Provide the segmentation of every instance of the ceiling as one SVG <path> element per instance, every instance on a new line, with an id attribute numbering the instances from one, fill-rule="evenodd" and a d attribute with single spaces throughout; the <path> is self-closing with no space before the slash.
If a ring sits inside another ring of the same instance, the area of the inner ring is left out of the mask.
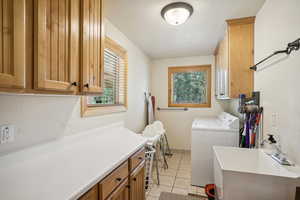
<path id="1" fill-rule="evenodd" d="M 105 0 L 105 14 L 107 19 L 112 23 L 149 56 L 153 59 L 206 55 L 212 55 L 216 46 L 218 41 L 222 38 L 225 30 L 225 20 L 227 19 L 251 16 L 255 16 L 262 6 L 265 0 L 182 0 L 191 4 L 194 8 L 194 12 L 190 19 L 185 24 L 178 26 L 172 26 L 166 23 L 161 17 L 160 12 L 163 7 L 168 4 L 177 1 L 171 0 Z"/>

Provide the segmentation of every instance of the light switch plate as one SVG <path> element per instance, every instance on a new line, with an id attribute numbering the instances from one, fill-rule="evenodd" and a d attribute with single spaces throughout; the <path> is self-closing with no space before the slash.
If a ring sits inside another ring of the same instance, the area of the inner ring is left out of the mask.
<path id="1" fill-rule="evenodd" d="M 15 129 L 16 128 L 12 125 L 1 125 L 0 128 L 0 144 L 10 143 L 14 141 Z"/>

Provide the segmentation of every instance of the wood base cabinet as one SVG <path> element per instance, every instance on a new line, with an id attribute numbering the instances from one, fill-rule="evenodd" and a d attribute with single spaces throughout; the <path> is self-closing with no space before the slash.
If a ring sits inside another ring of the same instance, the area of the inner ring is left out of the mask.
<path id="1" fill-rule="evenodd" d="M 130 188 L 128 184 L 128 180 L 126 180 L 111 194 L 112 195 L 108 197 L 107 200 L 129 200 L 129 188 Z"/>
<path id="2" fill-rule="evenodd" d="M 254 86 L 254 77 L 253 71 L 248 68 L 253 65 L 254 61 L 254 27 L 255 17 L 248 17 L 246 18 L 227 20 L 227 28 L 226 33 L 223 40 L 219 42 L 219 44 L 215 52 L 216 74 L 216 95 L 218 99 L 223 99 L 238 98 L 240 94 L 246 94 L 247 96 L 251 96 Z"/>
<path id="3" fill-rule="evenodd" d="M 131 175 L 130 178 L 130 200 L 145 200 L 145 166 L 143 162 Z"/>
<path id="4" fill-rule="evenodd" d="M 98 186 L 95 186 L 91 189 L 81 197 L 80 198 L 79 200 L 98 200 L 99 193 L 98 188 Z"/>
<path id="5" fill-rule="evenodd" d="M 114 170 L 96 185 L 81 197 L 80 196 L 79 200 L 145 200 L 145 151 L 143 148 L 138 151 L 122 164 Z"/>

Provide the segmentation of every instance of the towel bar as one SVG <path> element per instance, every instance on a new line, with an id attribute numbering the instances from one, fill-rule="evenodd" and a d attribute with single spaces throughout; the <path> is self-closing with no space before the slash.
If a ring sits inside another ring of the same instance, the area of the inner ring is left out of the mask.
<path id="1" fill-rule="evenodd" d="M 188 108 L 162 108 L 158 107 L 157 109 L 158 111 L 163 110 L 177 111 L 188 111 Z"/>

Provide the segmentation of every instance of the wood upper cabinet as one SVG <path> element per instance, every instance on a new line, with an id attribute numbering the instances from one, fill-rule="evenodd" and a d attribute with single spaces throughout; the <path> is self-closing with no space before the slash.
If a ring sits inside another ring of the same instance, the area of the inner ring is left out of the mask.
<path id="1" fill-rule="evenodd" d="M 82 34 L 81 43 L 81 51 L 82 81 L 82 85 L 81 85 L 83 93 L 101 93 L 103 88 L 103 83 L 104 47 L 104 42 L 103 7 L 103 0 L 83 0 L 81 8 L 82 12 L 82 19 L 81 30 Z"/>
<path id="2" fill-rule="evenodd" d="M 254 87 L 253 72 L 248 68 L 253 65 L 254 61 L 254 27 L 255 17 L 248 17 L 237 19 L 227 20 L 227 29 L 226 34 L 224 38 L 219 44 L 217 49 L 215 53 L 216 59 L 216 94 L 218 98 L 238 98 L 240 94 L 246 94 L 247 96 L 251 96 Z"/>
<path id="3" fill-rule="evenodd" d="M 27 93 L 86 94 L 98 94 L 102 92 L 103 82 L 104 29 L 103 14 L 103 0 L 0 0 L 0 91 L 7 91 Z"/>
<path id="4" fill-rule="evenodd" d="M 34 83 L 34 89 L 41 90 L 51 90 L 65 92 L 76 92 L 79 85 L 80 57 L 79 49 L 80 29 L 80 0 L 34 0 L 34 10 L 35 14 L 34 21 L 34 75 L 35 78 Z"/>
<path id="5" fill-rule="evenodd" d="M 144 161 L 131 175 L 130 178 L 130 200 L 145 200 L 145 163 Z"/>
<path id="6" fill-rule="evenodd" d="M 228 64 L 230 73 L 229 74 L 230 85 L 229 90 L 231 98 L 238 98 L 240 94 L 245 94 L 249 97 L 251 96 L 254 88 L 254 75 L 253 71 L 249 69 L 254 63 L 254 22 L 255 18 L 253 17 L 246 18 L 233 20 L 227 20 L 228 26 Z"/>
<path id="7" fill-rule="evenodd" d="M 25 88 L 25 77 L 26 55 L 26 15 L 26 0 L 0 0 L 0 89 L 20 89 Z"/>

